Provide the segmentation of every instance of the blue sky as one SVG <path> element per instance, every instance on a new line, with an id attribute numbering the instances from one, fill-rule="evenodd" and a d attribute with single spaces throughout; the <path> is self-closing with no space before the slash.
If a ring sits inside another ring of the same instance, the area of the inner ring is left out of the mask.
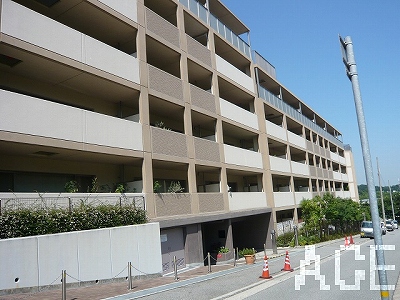
<path id="1" fill-rule="evenodd" d="M 345 74 L 338 38 L 339 33 L 342 37 L 351 36 L 353 43 L 367 128 L 368 138 L 376 186 L 378 185 L 377 162 L 378 157 L 382 186 L 399 184 L 400 172 L 400 157 L 399 153 L 400 135 L 400 17 L 400 1 L 388 1 L 344 0 L 326 1 L 304 0 L 300 1 L 286 0 L 273 1 L 259 0 L 222 0 L 225 5 L 243 22 L 250 28 L 251 48 L 257 51 L 275 67 L 278 81 L 313 109 L 342 133 L 344 143 L 352 147 L 355 163 L 358 184 L 366 183 L 361 146 L 351 83 Z"/>

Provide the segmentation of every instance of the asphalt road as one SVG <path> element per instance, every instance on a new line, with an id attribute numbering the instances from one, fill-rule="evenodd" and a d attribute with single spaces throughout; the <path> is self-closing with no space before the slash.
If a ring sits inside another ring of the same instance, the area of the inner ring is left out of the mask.
<path id="1" fill-rule="evenodd" d="M 371 266 L 370 257 L 370 245 L 373 245 L 373 240 L 368 239 L 354 238 L 356 245 L 341 251 L 340 247 L 344 242 L 337 242 L 321 245 L 315 247 L 315 255 L 320 256 L 320 273 L 321 277 L 312 275 L 305 275 L 303 284 L 296 284 L 296 278 L 301 280 L 300 261 L 306 259 L 305 248 L 290 250 L 289 255 L 291 267 L 296 270 L 292 272 L 280 271 L 284 266 L 284 256 L 268 260 L 270 273 L 274 277 L 270 279 L 260 279 L 264 263 L 260 260 L 253 265 L 244 265 L 227 272 L 222 276 L 141 298 L 146 300 L 157 299 L 169 300 L 176 299 L 212 299 L 216 300 L 225 299 L 259 299 L 300 300 L 305 299 L 309 300 L 318 299 L 380 299 L 380 291 L 378 286 L 375 291 L 373 285 L 379 285 L 377 270 L 370 273 Z M 395 250 L 385 250 L 385 265 L 393 265 L 395 269 L 386 271 L 389 285 L 395 286 L 399 275 L 400 267 L 400 229 L 383 236 L 384 245 L 393 245 Z M 311 257 L 311 265 L 305 270 L 316 271 L 315 257 Z M 312 255 L 312 247 L 307 250 L 308 255 Z M 375 276 L 375 283 L 371 278 L 371 274 Z M 321 286 L 322 279 L 326 282 Z M 392 297 L 393 291 L 389 291 Z"/>

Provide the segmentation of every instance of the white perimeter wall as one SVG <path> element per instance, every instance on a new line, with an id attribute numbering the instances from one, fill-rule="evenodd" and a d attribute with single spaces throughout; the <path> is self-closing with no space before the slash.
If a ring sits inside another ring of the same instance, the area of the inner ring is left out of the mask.
<path id="1" fill-rule="evenodd" d="M 159 223 L 149 223 L 147 224 L 92 230 L 1 240 L 0 241 L 0 296 L 2 290 L 18 288 L 25 288 L 61 284 L 60 279 L 56 280 L 61 274 L 64 269 L 67 273 L 67 284 L 79 281 L 91 281 L 125 277 L 128 275 L 127 266 L 128 262 L 132 262 L 132 276 L 162 274 L 162 267 L 160 233 Z"/>

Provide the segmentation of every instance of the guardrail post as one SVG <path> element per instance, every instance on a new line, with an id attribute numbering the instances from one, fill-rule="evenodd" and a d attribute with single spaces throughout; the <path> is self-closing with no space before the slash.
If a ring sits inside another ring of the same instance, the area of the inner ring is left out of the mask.
<path id="1" fill-rule="evenodd" d="M 71 197 L 68 197 L 68 202 L 69 210 L 70 214 L 72 211 L 72 202 Z"/>
<path id="2" fill-rule="evenodd" d="M 132 278 L 132 266 L 131 262 L 128 262 L 128 290 L 132 290 L 133 289 Z"/>
<path id="3" fill-rule="evenodd" d="M 178 270 L 177 265 L 176 256 L 173 256 L 174 273 L 174 278 L 176 282 L 179 278 L 178 277 L 177 268 Z"/>
<path id="4" fill-rule="evenodd" d="M 67 299 L 66 294 L 66 270 L 62 270 L 62 280 L 61 278 L 62 284 L 62 300 L 66 300 Z"/>
<path id="5" fill-rule="evenodd" d="M 237 258 L 236 254 L 236 250 L 234 249 L 233 248 L 233 252 L 234 258 L 233 256 L 234 262 L 234 267 L 236 267 L 236 256 Z"/>
<path id="6" fill-rule="evenodd" d="M 208 267 L 208 273 L 211 273 L 211 257 L 209 252 L 207 253 Z"/>

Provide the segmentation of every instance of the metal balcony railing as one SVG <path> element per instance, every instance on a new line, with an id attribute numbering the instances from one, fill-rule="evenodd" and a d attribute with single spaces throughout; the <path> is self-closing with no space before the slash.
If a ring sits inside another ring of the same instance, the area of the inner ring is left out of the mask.
<path id="1" fill-rule="evenodd" d="M 216 17 L 210 13 L 205 7 L 195 0 L 180 0 L 180 2 L 203 21 L 210 26 L 222 36 L 232 45 L 248 57 L 251 58 L 251 50 L 249 45 L 238 36 L 224 24 Z"/>
<path id="2" fill-rule="evenodd" d="M 259 85 L 258 86 L 259 97 L 265 100 L 270 104 L 284 112 L 296 120 L 312 129 L 317 133 L 324 137 L 330 141 L 336 144 L 342 144 L 342 142 L 336 137 L 332 135 L 309 119 L 294 108 L 289 105 L 279 98 L 263 87 Z"/>

